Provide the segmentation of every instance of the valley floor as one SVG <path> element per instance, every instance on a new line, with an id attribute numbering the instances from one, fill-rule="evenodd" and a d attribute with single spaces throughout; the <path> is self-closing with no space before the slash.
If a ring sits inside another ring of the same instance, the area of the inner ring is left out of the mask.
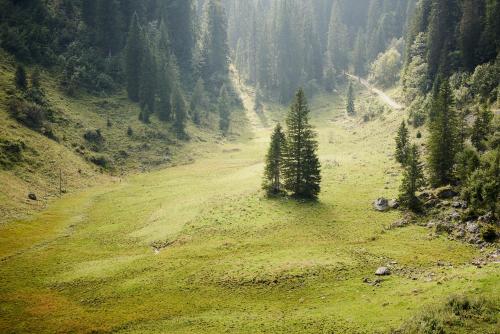
<path id="1" fill-rule="evenodd" d="M 400 171 L 392 159 L 393 136 L 402 118 L 402 111 L 386 113 L 377 120 L 366 123 L 344 116 L 344 102 L 335 97 L 321 96 L 312 102 L 313 122 L 318 129 L 323 180 L 319 203 L 300 203 L 285 199 L 267 200 L 259 189 L 270 128 L 256 125 L 253 139 L 224 145 L 217 151 L 194 163 L 130 177 L 119 183 L 107 184 L 64 197 L 30 220 L 0 225 L 0 332 L 19 333 L 107 332 L 130 333 L 360 333 L 387 332 L 429 305 L 439 304 L 452 294 L 486 295 L 491 298 L 500 298 L 498 263 L 478 269 L 470 263 L 482 253 L 469 245 L 430 235 L 426 228 L 414 226 L 389 230 L 385 228 L 398 219 L 399 212 L 379 213 L 372 210 L 371 203 L 377 196 L 394 197 L 398 191 Z M 376 267 L 392 263 L 393 273 L 376 286 L 364 283 L 364 277 L 373 280 Z M 281 111 L 267 115 L 269 120 L 280 119 Z M 488 327 L 484 331 L 494 333 L 495 329 Z"/>

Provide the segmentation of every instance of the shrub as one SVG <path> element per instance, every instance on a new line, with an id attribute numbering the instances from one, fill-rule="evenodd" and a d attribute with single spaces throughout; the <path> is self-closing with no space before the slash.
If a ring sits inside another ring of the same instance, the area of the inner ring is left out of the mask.
<path id="1" fill-rule="evenodd" d="M 0 166 L 7 168 L 11 168 L 17 163 L 22 162 L 22 153 L 25 148 L 25 144 L 20 141 L 12 141 L 8 140 L 0 139 Z"/>
<path id="2" fill-rule="evenodd" d="M 97 130 L 87 130 L 85 134 L 84 135 L 84 139 L 89 142 L 92 143 L 100 145 L 103 143 L 104 143 L 104 138 L 101 133 L 101 130 L 99 129 L 95 129 Z"/>
<path id="3" fill-rule="evenodd" d="M 103 168 L 108 168 L 110 167 L 110 163 L 108 158 L 106 156 L 102 155 L 93 155 L 95 156 L 91 156 L 89 160 L 94 164 Z"/>
<path id="4" fill-rule="evenodd" d="M 18 97 L 14 97 L 9 100 L 8 105 L 9 114 L 19 122 L 32 129 L 36 130 L 40 130 L 44 124 L 46 117 L 46 113 L 44 109 L 37 104 L 28 102 Z"/>

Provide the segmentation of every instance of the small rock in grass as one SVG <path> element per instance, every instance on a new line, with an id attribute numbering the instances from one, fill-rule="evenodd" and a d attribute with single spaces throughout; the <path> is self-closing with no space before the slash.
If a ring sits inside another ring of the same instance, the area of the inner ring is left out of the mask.
<path id="1" fill-rule="evenodd" d="M 381 212 L 386 211 L 389 209 L 389 202 L 387 199 L 383 198 L 378 198 L 378 199 L 374 201 L 373 205 L 374 209 Z"/>
<path id="2" fill-rule="evenodd" d="M 375 275 L 379 276 L 383 276 L 390 275 L 390 270 L 386 267 L 380 267 L 376 270 Z"/>
<path id="3" fill-rule="evenodd" d="M 36 194 L 32 193 L 29 193 L 28 196 L 29 199 L 35 201 L 37 200 L 37 198 Z"/>
<path id="4" fill-rule="evenodd" d="M 397 199 L 393 199 L 389 201 L 388 204 L 391 209 L 398 209 L 400 205 L 400 204 Z"/>

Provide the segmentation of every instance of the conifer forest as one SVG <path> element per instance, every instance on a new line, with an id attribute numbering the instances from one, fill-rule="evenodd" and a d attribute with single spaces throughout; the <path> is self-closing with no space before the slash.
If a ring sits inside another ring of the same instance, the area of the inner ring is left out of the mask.
<path id="1" fill-rule="evenodd" d="M 500 315 L 500 0 L 0 0 L 0 333 L 276 333 L 499 334 Z"/>

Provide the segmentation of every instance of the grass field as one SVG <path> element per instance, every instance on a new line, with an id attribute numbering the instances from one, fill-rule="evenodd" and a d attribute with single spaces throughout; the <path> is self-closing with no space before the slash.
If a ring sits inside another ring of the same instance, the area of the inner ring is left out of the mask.
<path id="1" fill-rule="evenodd" d="M 497 263 L 479 269 L 469 263 L 481 253 L 476 248 L 441 237 L 430 236 L 426 228 L 414 226 L 389 230 L 385 228 L 399 218 L 399 212 L 379 213 L 372 210 L 371 202 L 379 196 L 394 197 L 398 191 L 400 172 L 392 158 L 394 134 L 403 116 L 396 112 L 388 112 L 369 123 L 345 116 L 342 98 L 321 96 L 312 101 L 312 120 L 319 133 L 323 182 L 319 203 L 301 203 L 286 199 L 266 199 L 259 188 L 270 128 L 256 126 L 252 138 L 219 145 L 194 163 L 128 177 L 119 182 L 108 182 L 76 194 L 69 194 L 29 220 L 0 225 L 0 332 L 65 333 L 69 332 L 166 333 L 364 333 L 385 332 L 432 305 L 439 305 L 452 294 L 484 295 L 493 300 L 500 299 L 500 271 Z M 363 283 L 364 278 L 373 279 L 376 268 L 394 261 L 392 273 L 376 287 Z M 268 114 L 268 120 L 281 119 L 284 111 L 275 106 Z M 481 333 L 496 333 L 496 323 L 482 324 Z M 438 260 L 451 265 L 439 267 Z"/>

